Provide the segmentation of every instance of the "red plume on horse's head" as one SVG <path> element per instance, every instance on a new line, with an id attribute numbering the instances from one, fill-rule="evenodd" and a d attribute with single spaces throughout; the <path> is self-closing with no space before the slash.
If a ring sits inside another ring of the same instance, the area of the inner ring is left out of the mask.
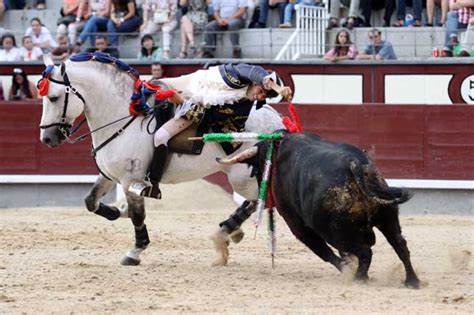
<path id="1" fill-rule="evenodd" d="M 44 71 L 42 73 L 42 78 L 38 81 L 37 86 L 40 95 L 42 96 L 46 96 L 48 92 L 49 88 L 49 79 L 54 69 L 54 65 L 48 65 Z"/>

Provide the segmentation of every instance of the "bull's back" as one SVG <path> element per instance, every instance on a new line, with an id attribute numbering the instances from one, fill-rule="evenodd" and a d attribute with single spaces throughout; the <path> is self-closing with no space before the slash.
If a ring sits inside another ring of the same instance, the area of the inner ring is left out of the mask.
<path id="1" fill-rule="evenodd" d="M 351 161 L 358 163 L 369 163 L 361 150 L 351 145 L 335 143 L 323 140 L 318 136 L 310 134 L 290 134 L 280 145 L 277 157 L 277 186 L 279 191 L 275 191 L 282 203 L 291 209 L 287 210 L 297 213 L 309 227 L 319 230 L 326 229 L 329 221 L 334 222 L 334 215 L 343 218 L 348 204 L 353 195 L 347 195 L 348 189 L 357 189 L 351 169 Z"/>

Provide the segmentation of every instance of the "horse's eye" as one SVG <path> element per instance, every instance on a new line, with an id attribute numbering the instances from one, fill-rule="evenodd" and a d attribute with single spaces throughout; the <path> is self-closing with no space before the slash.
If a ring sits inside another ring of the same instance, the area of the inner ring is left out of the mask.
<path id="1" fill-rule="evenodd" d="M 52 103 L 56 102 L 59 98 L 60 97 L 51 97 L 49 98 Z"/>

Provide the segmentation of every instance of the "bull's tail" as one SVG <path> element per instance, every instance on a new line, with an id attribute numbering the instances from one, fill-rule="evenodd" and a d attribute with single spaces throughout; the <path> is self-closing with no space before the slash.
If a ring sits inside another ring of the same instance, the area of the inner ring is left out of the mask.
<path id="1" fill-rule="evenodd" d="M 359 188 L 366 197 L 366 198 L 374 201 L 382 205 L 396 205 L 401 204 L 409 200 L 412 196 L 407 189 L 393 187 L 389 187 L 385 181 L 380 177 L 375 169 L 371 166 L 369 166 L 367 171 L 364 166 L 358 161 L 350 161 L 350 168 L 353 176 Z"/>

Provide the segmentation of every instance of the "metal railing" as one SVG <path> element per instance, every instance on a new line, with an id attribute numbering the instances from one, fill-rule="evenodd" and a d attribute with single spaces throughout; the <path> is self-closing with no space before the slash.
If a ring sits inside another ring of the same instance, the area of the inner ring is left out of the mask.
<path id="1" fill-rule="evenodd" d="M 275 60 L 296 60 L 302 55 L 324 55 L 326 43 L 325 32 L 329 18 L 329 13 L 327 7 L 320 7 L 300 5 L 295 5 L 296 15 L 296 29 L 275 58 Z"/>

